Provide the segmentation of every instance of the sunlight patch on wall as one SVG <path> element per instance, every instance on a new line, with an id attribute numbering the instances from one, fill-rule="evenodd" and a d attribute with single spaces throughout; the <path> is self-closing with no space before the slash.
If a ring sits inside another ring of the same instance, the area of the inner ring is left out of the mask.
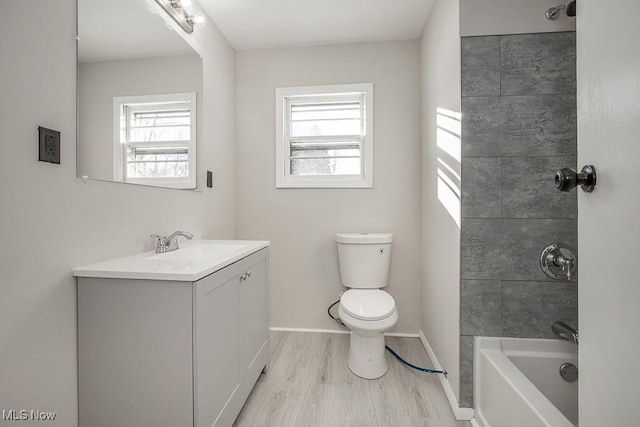
<path id="1" fill-rule="evenodd" d="M 456 160 L 458 161 L 458 170 L 461 159 L 461 114 L 453 111 L 441 108 L 437 108 L 437 146 L 440 148 Z"/>
<path id="2" fill-rule="evenodd" d="M 436 134 L 438 151 L 437 168 L 437 196 L 441 204 L 447 211 L 456 224 L 460 229 L 461 223 L 461 178 L 460 174 L 461 154 L 461 113 L 441 108 L 437 108 L 436 121 L 437 127 Z"/>

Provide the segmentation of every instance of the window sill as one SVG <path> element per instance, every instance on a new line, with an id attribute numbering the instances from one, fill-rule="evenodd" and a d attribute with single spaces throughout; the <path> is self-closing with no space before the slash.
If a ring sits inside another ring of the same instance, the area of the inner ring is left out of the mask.
<path id="1" fill-rule="evenodd" d="M 334 178 L 336 177 L 310 178 L 299 178 L 297 177 L 293 179 L 281 180 L 276 181 L 276 188 L 310 188 L 314 189 L 319 188 L 351 189 L 358 188 L 360 189 L 373 188 L 372 180 L 366 180 L 361 177 L 357 177 L 353 179 L 325 179 L 328 178 Z"/>

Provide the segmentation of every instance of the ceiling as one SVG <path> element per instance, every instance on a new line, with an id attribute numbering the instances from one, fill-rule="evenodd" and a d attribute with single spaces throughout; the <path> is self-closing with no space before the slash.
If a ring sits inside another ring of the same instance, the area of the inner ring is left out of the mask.
<path id="1" fill-rule="evenodd" d="M 156 13 L 159 9 L 153 6 L 153 2 L 146 0 L 78 0 L 78 12 L 79 62 L 87 62 L 168 56 L 190 54 L 195 53 L 187 42 L 168 26 L 163 18 Z"/>
<path id="2" fill-rule="evenodd" d="M 434 0 L 198 0 L 208 14 L 236 50 L 298 46 L 318 45 L 393 40 L 406 40 L 419 38 L 425 25 Z"/>

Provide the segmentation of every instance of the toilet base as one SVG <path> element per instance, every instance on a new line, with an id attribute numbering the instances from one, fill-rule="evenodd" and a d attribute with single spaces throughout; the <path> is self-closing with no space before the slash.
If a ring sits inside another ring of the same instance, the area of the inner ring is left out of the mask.
<path id="1" fill-rule="evenodd" d="M 350 345 L 349 350 L 348 365 L 351 371 L 356 375 L 365 379 L 376 379 L 381 377 L 388 371 L 388 364 L 385 355 L 385 337 L 381 333 L 375 336 L 362 336 L 352 331 L 350 337 Z"/>

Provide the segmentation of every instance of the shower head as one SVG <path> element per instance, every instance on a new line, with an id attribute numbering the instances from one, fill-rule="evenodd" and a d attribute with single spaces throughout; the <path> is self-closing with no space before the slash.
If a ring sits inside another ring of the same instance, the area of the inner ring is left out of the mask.
<path id="1" fill-rule="evenodd" d="M 555 20 L 559 17 L 561 12 L 564 12 L 566 16 L 571 17 L 576 17 L 576 0 L 571 0 L 568 4 L 560 5 L 559 6 L 550 8 L 547 10 L 545 15 L 548 20 Z"/>

